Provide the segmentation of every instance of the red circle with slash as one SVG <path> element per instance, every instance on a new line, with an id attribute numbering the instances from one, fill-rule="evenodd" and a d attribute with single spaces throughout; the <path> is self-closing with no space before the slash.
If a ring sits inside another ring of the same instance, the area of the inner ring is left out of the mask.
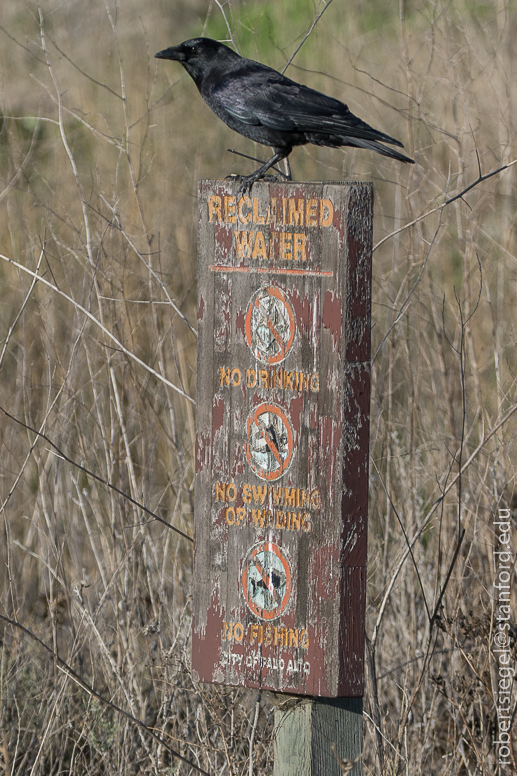
<path id="1" fill-rule="evenodd" d="M 251 612 L 261 619 L 266 620 L 271 620 L 281 615 L 288 603 L 291 593 L 291 571 L 289 563 L 283 552 L 276 544 L 269 542 L 262 542 L 252 547 L 245 558 L 242 575 L 242 585 L 245 601 Z"/>
<path id="2" fill-rule="evenodd" d="M 245 319 L 245 333 L 246 341 L 255 358 L 265 363 L 273 365 L 279 363 L 285 359 L 292 345 L 296 330 L 295 317 L 292 307 L 285 294 L 282 290 L 274 286 L 268 286 L 260 289 L 253 295 L 249 303 Z"/>
<path id="3" fill-rule="evenodd" d="M 291 422 L 283 409 L 276 404 L 264 403 L 256 407 L 247 420 L 247 442 L 245 446 L 245 452 L 248 463 L 258 477 L 271 481 L 280 478 L 287 470 L 292 460 L 294 449 L 294 437 Z"/>

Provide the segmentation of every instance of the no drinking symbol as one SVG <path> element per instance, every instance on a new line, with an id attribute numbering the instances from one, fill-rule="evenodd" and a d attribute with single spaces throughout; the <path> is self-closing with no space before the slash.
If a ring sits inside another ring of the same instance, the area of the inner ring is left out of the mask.
<path id="1" fill-rule="evenodd" d="M 245 318 L 245 334 L 247 343 L 255 358 L 267 364 L 276 364 L 284 360 L 293 342 L 296 329 L 294 313 L 290 303 L 283 292 L 278 287 L 270 286 L 259 289 L 251 298 Z"/>
<path id="2" fill-rule="evenodd" d="M 247 442 L 245 446 L 245 452 L 249 465 L 258 477 L 268 480 L 275 480 L 282 476 L 290 465 L 293 456 L 294 444 L 293 430 L 290 421 L 282 408 L 275 404 L 263 403 L 255 408 L 247 420 Z"/>

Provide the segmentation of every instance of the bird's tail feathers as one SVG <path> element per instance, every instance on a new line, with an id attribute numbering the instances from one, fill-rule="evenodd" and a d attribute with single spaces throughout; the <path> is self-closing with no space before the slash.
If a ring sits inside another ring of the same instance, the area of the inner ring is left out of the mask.
<path id="1" fill-rule="evenodd" d="M 384 146 L 380 142 L 372 140 L 368 140 L 360 138 L 349 138 L 347 140 L 347 145 L 375 151 L 376 152 L 387 157 L 393 158 L 402 162 L 414 164 L 414 160 L 398 151 L 394 149 Z"/>

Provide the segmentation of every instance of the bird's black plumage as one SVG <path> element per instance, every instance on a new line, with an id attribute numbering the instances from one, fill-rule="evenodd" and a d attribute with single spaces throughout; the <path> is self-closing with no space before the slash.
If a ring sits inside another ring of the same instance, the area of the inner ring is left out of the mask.
<path id="1" fill-rule="evenodd" d="M 223 44 L 208 38 L 196 38 L 158 52 L 155 57 L 179 61 L 194 80 L 202 97 L 215 114 L 231 128 L 252 140 L 273 147 L 275 153 L 271 159 L 251 175 L 243 178 L 247 190 L 276 163 L 288 157 L 294 147 L 310 143 L 316 145 L 333 147 L 350 146 L 367 149 L 403 162 L 413 163 L 412 159 L 384 144 L 403 147 L 402 143 L 387 135 L 374 129 L 351 113 L 347 105 L 322 93 L 295 82 L 269 67 L 242 57 Z"/>

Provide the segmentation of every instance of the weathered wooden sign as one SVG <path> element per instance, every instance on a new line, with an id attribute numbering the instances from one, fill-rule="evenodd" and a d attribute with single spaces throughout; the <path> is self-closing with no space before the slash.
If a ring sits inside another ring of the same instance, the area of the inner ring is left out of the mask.
<path id="1" fill-rule="evenodd" d="M 193 672 L 197 680 L 319 696 L 361 696 L 363 692 L 364 620 L 366 574 L 372 209 L 372 185 L 360 183 L 256 183 L 249 196 L 237 196 L 237 182 L 203 181 L 199 189 L 197 422 L 193 647 Z"/>

